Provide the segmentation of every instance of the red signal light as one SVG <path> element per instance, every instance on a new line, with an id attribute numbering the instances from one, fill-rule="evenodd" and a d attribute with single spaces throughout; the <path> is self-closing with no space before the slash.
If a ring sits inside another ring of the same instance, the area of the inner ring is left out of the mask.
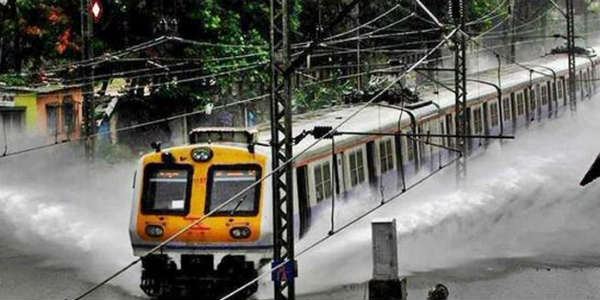
<path id="1" fill-rule="evenodd" d="M 88 11 L 93 18 L 95 23 L 98 23 L 103 13 L 103 8 L 102 4 L 100 0 L 91 0 L 91 2 L 89 2 Z"/>

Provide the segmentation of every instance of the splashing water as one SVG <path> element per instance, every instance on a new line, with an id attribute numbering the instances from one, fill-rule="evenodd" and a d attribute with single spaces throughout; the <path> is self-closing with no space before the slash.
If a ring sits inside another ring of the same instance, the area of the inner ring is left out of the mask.
<path id="1" fill-rule="evenodd" d="M 25 280 L 10 287 L 12 291 L 5 288 L 0 294 L 0 298 L 13 297 L 56 298 L 73 297 L 92 284 L 100 281 L 110 274 L 134 259 L 129 243 L 128 230 L 133 164 L 109 165 L 98 163 L 91 167 L 80 161 L 71 159 L 75 156 L 69 149 L 62 148 L 57 151 L 23 156 L 1 162 L 0 176 L 3 180 L 0 190 L 0 236 L 5 252 L 26 261 L 26 266 L 12 266 L 10 260 L 0 259 L 0 265 L 9 263 L 8 272 L 0 274 L 0 287 L 4 278 L 4 288 L 19 276 Z M 96 296 L 122 297 L 128 294 L 139 295 L 139 269 L 129 271 L 111 283 L 120 291 L 115 294 L 101 294 Z M 66 278 L 51 283 L 52 287 L 43 288 L 45 284 L 35 279 L 37 273 Z M 36 287 L 40 294 L 35 293 Z"/>
<path id="2" fill-rule="evenodd" d="M 520 130 L 516 141 L 492 143 L 484 154 L 469 159 L 469 182 L 458 190 L 454 184 L 454 168 L 449 168 L 386 206 L 376 213 L 299 258 L 298 291 L 304 293 L 326 290 L 345 284 L 367 281 L 371 275 L 370 219 L 379 218 L 397 218 L 401 275 L 453 270 L 462 266 L 475 266 L 470 269 L 477 273 L 491 265 L 498 269 L 514 260 L 561 266 L 582 265 L 600 265 L 599 252 L 600 238 L 596 233 L 600 227 L 595 219 L 600 212 L 598 198 L 600 183 L 581 189 L 578 182 L 600 150 L 600 139 L 595 138 L 600 126 L 596 118 L 600 111 L 600 105 L 589 101 L 580 105 L 579 113 L 571 117 L 568 112 L 558 120 L 532 124 L 529 129 Z M 111 166 L 98 164 L 91 169 L 82 163 L 72 161 L 68 150 L 19 157 L 0 162 L 0 240 L 8 252 L 35 262 L 33 270 L 60 269 L 56 274 L 75 273 L 68 279 L 57 283 L 68 285 L 72 279 L 82 281 L 78 286 L 85 287 L 104 278 L 133 259 L 127 233 L 131 194 L 130 188 L 133 164 Z M 128 271 L 112 283 L 128 292 L 131 297 L 141 294 L 137 287 L 140 273 L 139 269 Z M 325 212 L 307 238 L 297 244 L 301 251 L 330 228 Z M 357 215 L 366 209 L 365 205 L 349 201 L 338 205 L 339 215 Z M 72 296 L 82 289 L 57 286 L 57 298 Z M 272 296 L 268 289 L 261 289 L 262 296 Z M 0 256 L 0 269 L 8 258 Z M 1 287 L 6 273 L 0 273 Z M 25 280 L 34 278 L 32 274 L 25 274 Z M 48 298 L 48 294 L 33 295 Z"/>

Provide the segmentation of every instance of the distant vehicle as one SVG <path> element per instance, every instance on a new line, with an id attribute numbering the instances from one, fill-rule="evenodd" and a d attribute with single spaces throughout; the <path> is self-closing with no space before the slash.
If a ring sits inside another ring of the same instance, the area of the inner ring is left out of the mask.
<path id="1" fill-rule="evenodd" d="M 134 179 L 133 203 L 129 230 L 134 254 L 141 256 L 220 205 L 270 172 L 270 149 L 255 142 L 270 139 L 268 126 L 257 131 L 232 128 L 199 128 L 190 133 L 190 144 L 166 149 L 155 146 L 156 151 L 141 157 Z M 151 297 L 187 296 L 218 297 L 226 294 L 258 276 L 257 268 L 262 259 L 269 259 L 272 255 L 272 206 L 269 178 L 228 204 L 166 245 L 156 253 L 142 257 L 141 289 Z M 297 238 L 301 238 L 319 222 L 320 213 L 327 210 L 332 196 L 337 195 L 345 201 L 360 200 L 377 206 L 380 201 L 379 195 L 393 196 L 421 175 L 438 169 L 458 155 L 450 150 L 456 146 L 456 139 L 439 137 L 415 139 L 398 136 L 341 135 L 335 138 L 335 155 L 332 155 L 332 142 L 327 139 L 302 154 L 294 163 L 294 207 Z M 493 88 L 481 88 L 468 96 L 468 135 L 496 135 L 515 131 L 534 121 L 549 121 L 568 109 L 568 71 L 565 57 L 539 59 L 533 63 L 554 68 L 558 79 L 555 84 L 548 76 L 534 76 L 531 81 L 529 71 L 511 69 L 503 74 L 502 99 Z M 434 99 L 410 104 L 390 102 L 370 105 L 356 119 L 341 126 L 340 131 L 435 134 L 455 134 L 454 93 L 422 95 Z M 294 136 L 318 126 L 334 126 L 357 109 L 359 102 L 294 116 Z M 600 74 L 598 58 L 592 66 L 590 60 L 578 58 L 578 76 L 582 76 L 575 87 L 579 99 L 590 97 L 596 89 L 592 74 Z M 483 151 L 487 142 L 485 138 L 469 139 L 467 147 L 470 154 Z M 294 147 L 294 153 L 300 153 L 316 140 L 308 136 Z M 254 283 L 239 294 L 239 298 L 246 298 L 256 292 L 258 286 Z M 373 197 L 365 196 L 367 191 L 373 191 Z M 495 75 L 488 75 L 493 83 Z"/>

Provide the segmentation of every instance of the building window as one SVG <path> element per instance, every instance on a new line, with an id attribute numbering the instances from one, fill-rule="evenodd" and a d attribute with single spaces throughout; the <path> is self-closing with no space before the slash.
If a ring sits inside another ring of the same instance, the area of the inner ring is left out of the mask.
<path id="1" fill-rule="evenodd" d="M 482 121 L 482 117 L 481 108 L 476 108 L 478 109 L 474 109 L 473 113 L 474 123 L 474 129 L 475 133 L 481 133 L 483 130 Z"/>
<path id="2" fill-rule="evenodd" d="M 517 97 L 517 115 L 519 116 L 523 115 L 525 110 L 524 107 L 524 103 L 523 94 L 518 94 Z"/>
<path id="3" fill-rule="evenodd" d="M 319 164 L 314 167 L 314 172 L 316 193 L 316 197 L 317 203 L 327 198 L 331 197 L 332 190 L 331 171 L 330 162 L 328 161 L 323 163 Z"/>
<path id="4" fill-rule="evenodd" d="M 510 120 L 511 118 L 511 114 L 510 103 L 509 98 L 504 98 L 503 101 L 503 111 L 504 117 L 503 115 L 504 120 Z"/>
<path id="5" fill-rule="evenodd" d="M 350 168 L 350 172 L 351 186 L 355 186 L 365 181 L 364 161 L 363 158 L 363 151 L 364 150 L 360 149 L 356 151 L 349 154 L 349 158 Z"/>
<path id="6" fill-rule="evenodd" d="M 392 145 L 392 141 L 391 139 L 387 139 L 380 142 L 379 146 L 380 154 L 380 158 L 381 172 L 382 174 L 394 168 L 393 151 Z"/>
<path id="7" fill-rule="evenodd" d="M 499 124 L 498 105 L 498 104 L 494 102 L 495 103 L 491 103 L 490 108 L 491 112 L 490 110 L 491 126 L 493 127 L 497 126 Z"/>
<path id="8" fill-rule="evenodd" d="M 541 91 L 542 105 L 547 105 L 548 103 L 548 97 L 547 90 L 546 86 L 542 86 Z"/>
<path id="9" fill-rule="evenodd" d="M 0 110 L 0 130 L 5 130 L 9 133 L 13 133 L 21 131 L 23 129 L 24 115 L 24 111 L 22 110 L 9 108 L 5 110 Z"/>

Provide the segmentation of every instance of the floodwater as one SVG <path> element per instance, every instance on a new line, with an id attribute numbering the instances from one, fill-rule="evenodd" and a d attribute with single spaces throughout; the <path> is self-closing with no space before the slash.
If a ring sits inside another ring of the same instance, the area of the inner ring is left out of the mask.
<path id="1" fill-rule="evenodd" d="M 578 184 L 600 151 L 600 121 L 600 103 L 593 103 L 598 99 L 580 103 L 576 115 L 566 111 L 560 119 L 538 123 L 532 123 L 529 128 L 518 130 L 516 141 L 493 142 L 485 153 L 468 159 L 468 183 L 458 189 L 455 183 L 455 168 L 449 168 L 380 209 L 367 220 L 357 223 L 299 259 L 298 291 L 313 297 L 322 297 L 362 299 L 366 296 L 364 282 L 369 281 L 372 271 L 370 220 L 376 218 L 397 219 L 400 276 L 408 277 L 408 291 L 410 299 L 424 299 L 429 288 L 439 282 L 446 284 L 450 289 L 450 297 L 456 299 L 530 299 L 597 298 L 597 292 L 600 287 L 600 223 L 596 220 L 600 212 L 600 181 L 583 188 Z M 308 247 L 301 242 L 299 248 Z"/>
<path id="2" fill-rule="evenodd" d="M 600 121 L 600 103 L 588 101 L 579 104 L 577 114 L 566 112 L 559 119 L 531 124 L 529 129 L 519 129 L 516 141 L 492 142 L 485 153 L 470 158 L 468 162 L 469 183 L 459 188 L 455 184 L 455 169 L 450 167 L 383 207 L 368 218 L 355 224 L 299 258 L 298 292 L 306 298 L 365 299 L 365 284 L 371 276 L 370 220 L 374 218 L 396 218 L 398 230 L 400 275 L 408 277 L 409 299 L 424 299 L 428 288 L 438 282 L 446 283 L 453 299 L 480 299 L 583 298 L 596 297 L 600 282 L 600 223 L 596 220 L 600 212 L 600 181 L 583 188 L 578 183 L 600 151 Z M 71 299 L 133 260 L 127 231 L 130 207 L 133 163 L 110 164 L 98 163 L 91 170 L 81 162 L 72 160 L 71 147 L 60 146 L 53 151 L 36 152 L 0 161 L 0 299 Z M 91 295 L 90 299 L 128 299 L 144 298 L 138 287 L 140 268 L 136 267 L 119 277 L 108 286 Z M 323 221 L 323 228 L 313 228 L 297 246 L 299 252 L 327 231 L 328 221 Z M 337 211 L 359 214 L 364 206 L 341 203 Z M 271 297 L 269 281 L 262 281 L 258 297 Z"/>

